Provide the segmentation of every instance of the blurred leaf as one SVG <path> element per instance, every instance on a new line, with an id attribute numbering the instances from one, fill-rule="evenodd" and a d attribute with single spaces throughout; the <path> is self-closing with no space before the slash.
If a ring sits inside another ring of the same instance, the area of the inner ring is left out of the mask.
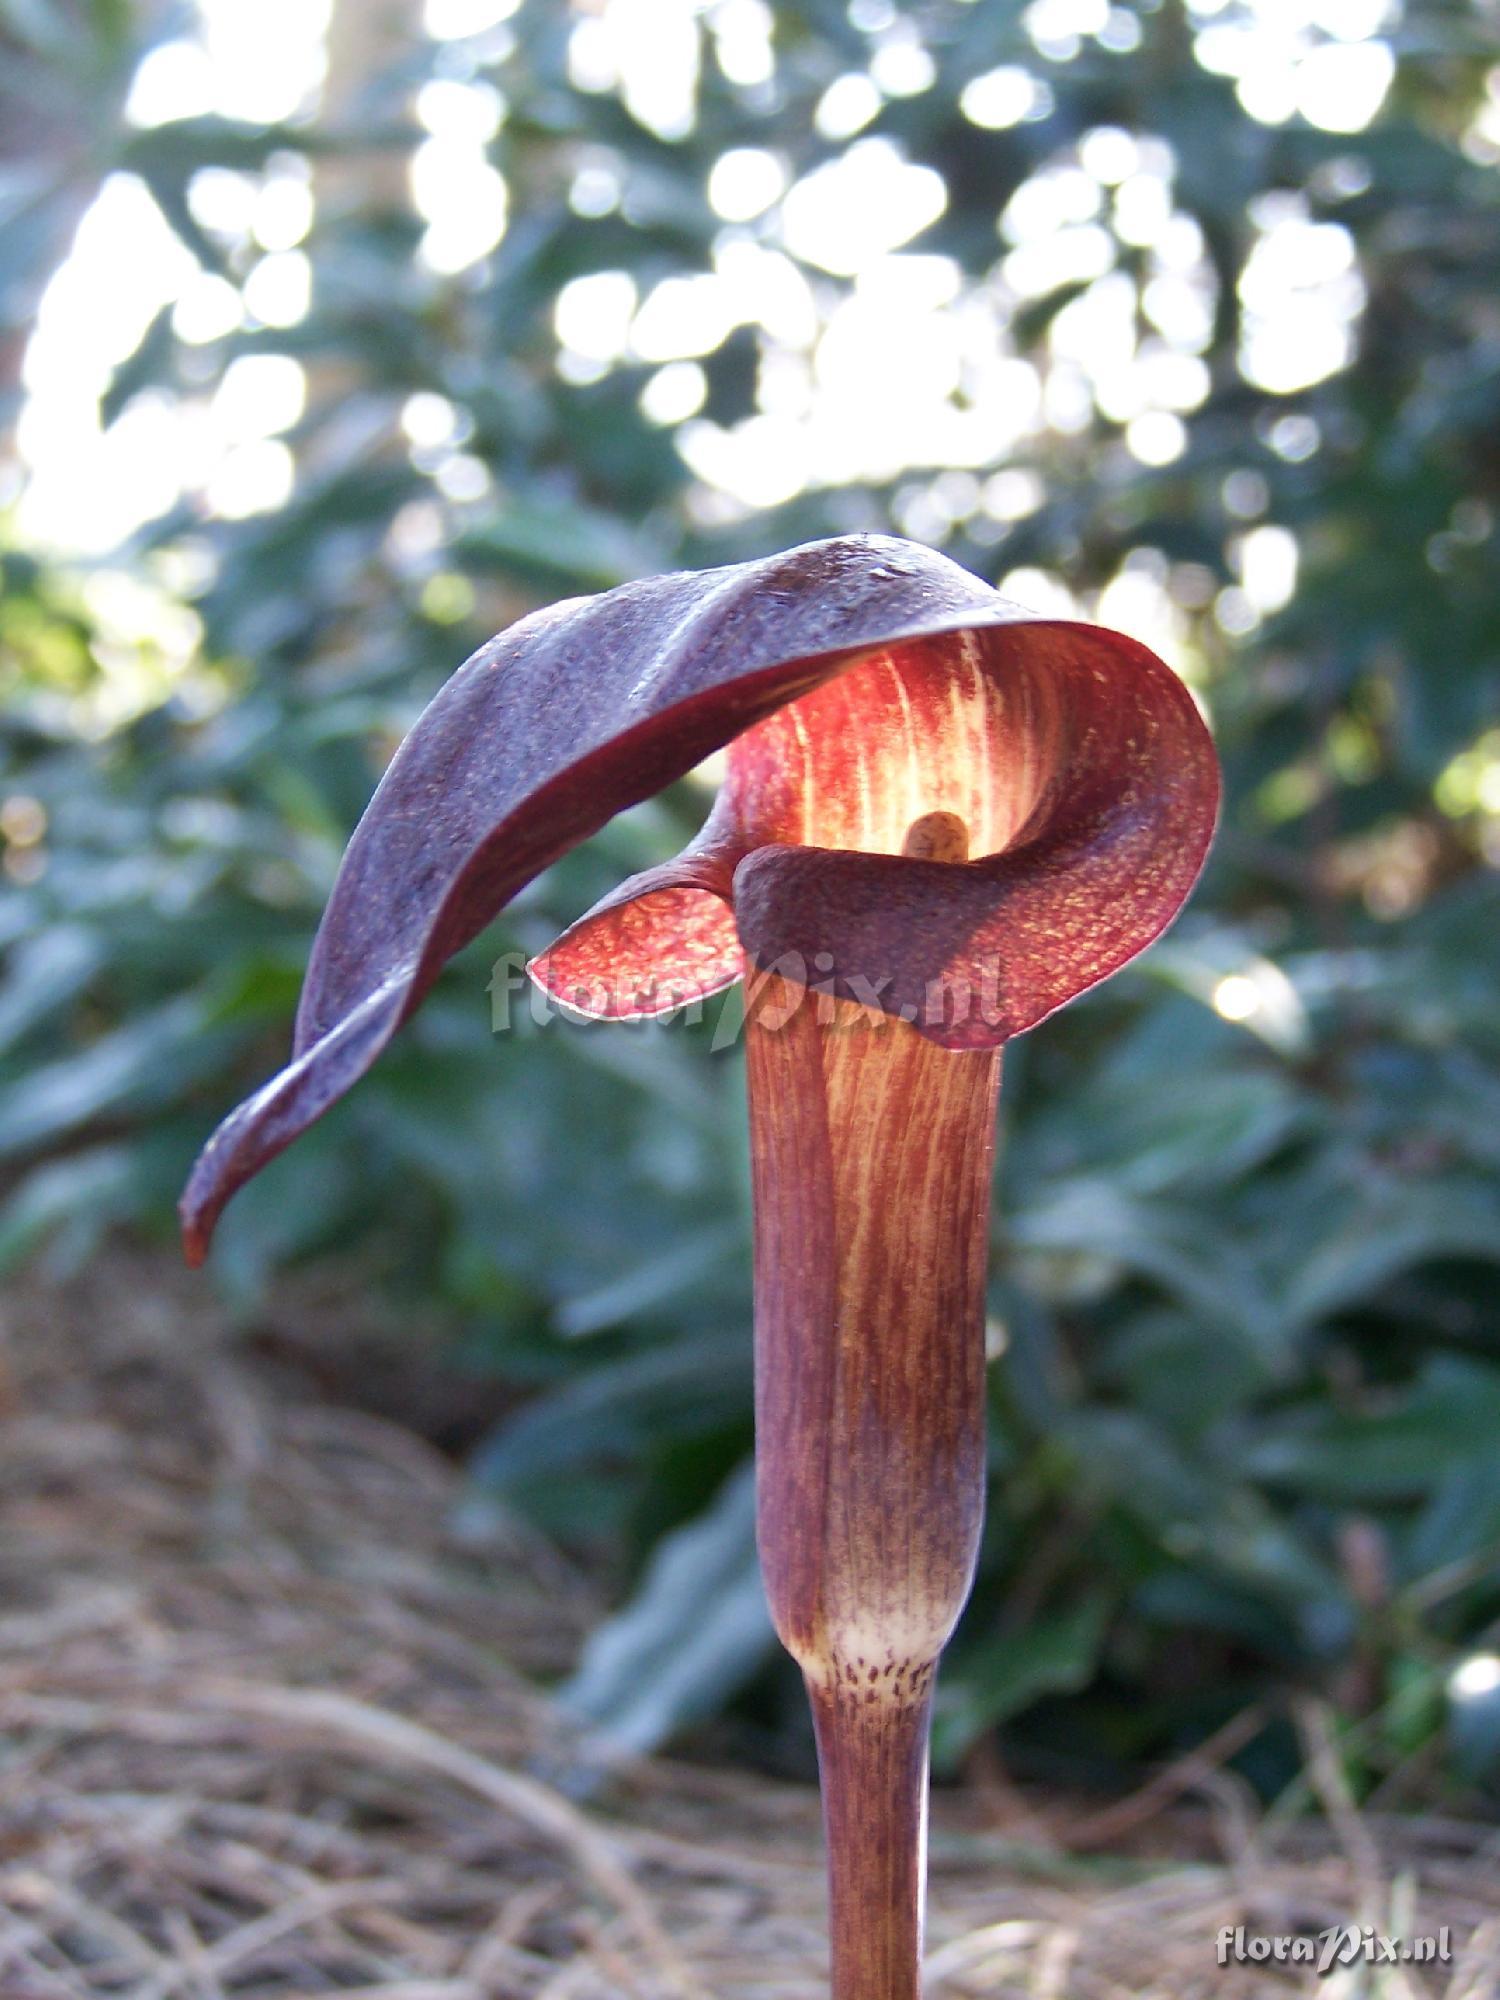
<path id="1" fill-rule="evenodd" d="M 1111 1608 L 1107 1593 L 1090 1593 L 1067 1611 L 1037 1619 L 1024 1629 L 1004 1631 L 979 1644 L 962 1647 L 952 1680 L 940 1680 L 934 1728 L 933 1755 L 937 1766 L 951 1768 L 984 1732 L 1046 1695 L 1075 1693 L 1087 1685 L 1096 1670 Z"/>
<path id="2" fill-rule="evenodd" d="M 1081 1177 L 1057 1184 L 1010 1220 L 1009 1233 L 1015 1245 L 1032 1252 L 1079 1254 L 1118 1262 L 1122 1267 L 1154 1281 L 1206 1318 L 1230 1327 L 1273 1359 L 1284 1348 L 1282 1325 L 1251 1261 L 1210 1222 L 1135 1202 L 1106 1180 Z"/>
<path id="3" fill-rule="evenodd" d="M 606 515 L 580 507 L 533 507 L 496 513 L 456 542 L 455 554 L 471 570 L 495 570 L 541 592 L 604 590 L 662 567 L 662 551 L 634 530 Z"/>
<path id="4" fill-rule="evenodd" d="M 137 394 L 156 385 L 169 369 L 173 338 L 173 307 L 164 306 L 150 323 L 134 352 L 117 366 L 110 382 L 100 399 L 99 412 L 101 425 L 108 429 Z"/>
<path id="5" fill-rule="evenodd" d="M 1373 1396 L 1358 1413 L 1313 1406 L 1290 1414 L 1244 1454 L 1244 1467 L 1257 1478 L 1331 1500 L 1405 1500 L 1426 1498 L 1453 1468 L 1491 1453 L 1500 1427 L 1500 1367 L 1440 1354 L 1425 1359 L 1411 1388 Z"/>
<path id="6" fill-rule="evenodd" d="M 756 1559 L 754 1472 L 748 1464 L 730 1477 L 710 1508 L 700 1517 L 662 1538 L 640 1587 L 626 1608 L 598 1627 L 587 1642 L 576 1671 L 555 1696 L 565 1710 L 594 1724 L 615 1748 L 639 1754 L 657 1749 L 685 1724 L 711 1714 L 754 1674 L 776 1645 Z"/>
<path id="7" fill-rule="evenodd" d="M 79 925 L 59 924 L 35 934 L 12 951 L 0 988 L 0 1054 L 4 1052 L 40 1023 L 45 1022 L 72 1000 L 96 974 L 106 955 L 99 936 Z"/>
<path id="8" fill-rule="evenodd" d="M 1464 1564 L 1479 1555 L 1491 1552 L 1500 1559 L 1500 1457 L 1490 1456 L 1446 1467 L 1433 1485 L 1430 1496 L 1399 1543 L 1400 1572 L 1406 1580 L 1417 1581 Z"/>
<path id="9" fill-rule="evenodd" d="M 570 1298 L 560 1306 L 554 1318 L 559 1333 L 574 1338 L 598 1332 L 644 1314 L 664 1302 L 694 1288 L 710 1270 L 724 1263 L 729 1253 L 744 1247 L 738 1227 L 719 1231 L 699 1231 L 683 1243 L 670 1246 L 599 1289 Z"/>
<path id="10" fill-rule="evenodd" d="M 32 1170 L 0 1206 L 0 1274 L 5 1274 L 55 1232 L 68 1226 L 75 1229 L 85 1247 L 92 1249 L 121 1217 L 132 1213 L 134 1159 L 128 1146 L 105 1146 L 75 1153 Z"/>
<path id="11" fill-rule="evenodd" d="M 1288 1290 L 1288 1306 L 1304 1323 L 1323 1318 L 1376 1292 L 1401 1270 L 1437 1257 L 1470 1257 L 1500 1264 L 1500 1194 L 1494 1187 L 1448 1175 L 1440 1185 L 1373 1188 L 1341 1218 L 1341 1228 L 1324 1232 L 1313 1254 L 1296 1273 Z"/>
<path id="12" fill-rule="evenodd" d="M 213 1071 L 222 1059 L 223 1037 L 207 1031 L 199 1002 L 185 995 L 105 1034 L 75 1054 L 38 1067 L 0 1091 L 0 1155 L 15 1155 L 52 1143 L 87 1126 L 105 1114 L 126 1109 L 138 1111 L 174 1100 L 195 1077 Z"/>
<path id="13" fill-rule="evenodd" d="M 600 1365 L 522 1408 L 474 1457 L 470 1473 L 483 1486 L 501 1491 L 518 1487 L 539 1472 L 554 1473 L 587 1460 L 630 1448 L 644 1435 L 657 1435 L 686 1421 L 705 1429 L 741 1407 L 749 1376 L 748 1341 L 738 1361 L 719 1338 L 677 1342 Z"/>

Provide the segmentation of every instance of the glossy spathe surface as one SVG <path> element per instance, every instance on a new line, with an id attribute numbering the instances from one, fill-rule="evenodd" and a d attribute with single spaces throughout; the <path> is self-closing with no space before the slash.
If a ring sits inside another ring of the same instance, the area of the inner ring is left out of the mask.
<path id="1" fill-rule="evenodd" d="M 928 987 L 980 952 L 999 1007 L 965 1012 L 958 1043 L 1002 1041 L 1143 948 L 1175 915 L 1207 851 L 1217 804 L 1217 772 L 1207 734 L 1182 683 L 1141 646 L 1096 628 L 1035 619 L 940 554 L 893 538 L 858 535 L 723 569 L 669 575 L 553 606 L 507 629 L 456 672 L 402 743 L 350 843 L 308 966 L 291 1063 L 225 1121 L 200 1158 L 181 1205 L 189 1256 L 201 1257 L 224 1201 L 363 1076 L 451 958 L 539 871 L 621 811 L 688 771 L 712 749 L 740 739 L 724 803 L 689 856 L 613 899 L 614 921 L 576 929 L 546 961 L 564 988 L 593 951 L 612 991 L 686 967 L 705 992 L 733 977 L 742 943 L 758 966 L 828 957 L 835 987 L 897 1010 L 925 1007 Z M 897 823 L 948 803 L 950 780 L 967 801 L 975 861 L 955 867 L 900 857 Z M 923 1031 L 951 1040 L 948 1003 Z M 938 763 L 947 774 L 936 798 L 918 799 Z"/>
<path id="2" fill-rule="evenodd" d="M 727 778 L 705 830 L 683 856 L 623 886 L 571 929 L 532 969 L 554 998 L 602 1019 L 647 1014 L 719 989 L 737 976 L 742 950 L 762 972 L 776 969 L 902 1017 L 948 1047 L 996 1046 L 1112 972 L 1154 939 L 1180 907 L 1201 865 L 1212 830 L 1218 786 L 1212 748 L 1187 689 L 1142 646 L 1098 627 L 1034 620 L 879 647 L 753 726 L 730 747 Z M 911 822 L 944 811 L 963 824 L 972 858 L 958 867 L 902 853 Z"/>

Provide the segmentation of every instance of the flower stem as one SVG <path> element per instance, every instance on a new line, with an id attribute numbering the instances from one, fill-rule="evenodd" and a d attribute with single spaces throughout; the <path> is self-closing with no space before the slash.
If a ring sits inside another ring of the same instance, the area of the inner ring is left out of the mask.
<path id="1" fill-rule="evenodd" d="M 933 1672 L 971 1585 L 984 1497 L 984 1278 L 999 1051 L 945 1051 L 900 1021 L 752 972 L 746 1022 L 755 1222 L 758 1541 L 774 1622 L 807 1680 L 817 1733 L 829 1856 L 834 2000 L 916 2000 L 920 1986 L 927 1744 Z"/>
<path id="2" fill-rule="evenodd" d="M 930 1676 L 913 1699 L 867 1699 L 860 1687 L 827 1687 L 808 1680 L 818 1749 L 828 1863 L 832 1990 L 837 2000 L 919 2000 L 925 1887 L 925 1845 L 927 1806 L 927 1749 L 931 1709 Z"/>

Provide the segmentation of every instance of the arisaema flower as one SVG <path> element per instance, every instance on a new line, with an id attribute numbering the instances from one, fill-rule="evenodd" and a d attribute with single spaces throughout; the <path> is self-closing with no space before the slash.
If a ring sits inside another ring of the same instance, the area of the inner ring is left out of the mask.
<path id="1" fill-rule="evenodd" d="M 534 876 L 568 849 L 728 744 L 727 773 L 706 826 L 681 856 L 622 885 L 545 952 L 531 971 L 562 1002 L 605 1019 L 660 1013 L 747 977 L 746 1034 L 755 1221 L 757 1482 L 761 1561 L 777 1629 L 806 1676 L 817 1731 L 828 1835 L 835 2000 L 912 2000 L 919 1990 L 926 1754 L 933 1670 L 970 1587 L 984 1490 L 983 1328 L 990 1173 L 1001 1045 L 1133 958 L 1174 919 L 1203 863 L 1217 811 L 1218 771 L 1208 734 L 1185 686 L 1138 642 L 1087 624 L 1036 617 L 929 549 L 862 535 L 817 543 L 757 562 L 648 580 L 528 616 L 477 652 L 440 691 L 396 754 L 351 842 L 311 955 L 290 1064 L 226 1120 L 203 1153 L 182 1202 L 188 1256 L 198 1261 L 225 1200 L 359 1079 L 456 953 Z"/>

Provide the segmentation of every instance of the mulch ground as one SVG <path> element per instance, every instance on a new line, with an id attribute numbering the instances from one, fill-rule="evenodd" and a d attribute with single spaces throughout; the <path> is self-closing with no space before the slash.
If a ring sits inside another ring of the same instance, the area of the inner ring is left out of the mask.
<path id="1" fill-rule="evenodd" d="M 0 2000 L 627 2000 L 812 2000 L 826 1991 L 816 1800 L 808 1789 L 659 1759 L 607 1771 L 538 1692 L 569 1660 L 600 1608 L 590 1587 L 545 1543 L 515 1527 L 459 1531 L 455 1465 L 408 1427 L 317 1390 L 272 1338 L 233 1334 L 207 1286 L 150 1257 L 115 1257 L 63 1283 L 24 1282 L 0 1306 Z M 1018 1798 L 1006 1789 L 938 1797 L 933 1838 L 929 2000 L 1185 2000 L 1320 1993 L 1332 2000 L 1480 2000 L 1500 1992 L 1500 1835 L 1494 1827 L 1355 1814 L 1313 1729 L 1310 1780 L 1324 1814 L 1269 1826 L 1212 1763 L 1181 1769 L 1112 1809 Z M 1347 1967 L 1321 1979 L 1304 1965 L 1217 1965 L 1220 1930 L 1302 1935 L 1351 1921 L 1409 1938 L 1448 1926 L 1450 1963 Z M 330 1317 L 326 1300 L 280 1301 L 282 1322 Z"/>

